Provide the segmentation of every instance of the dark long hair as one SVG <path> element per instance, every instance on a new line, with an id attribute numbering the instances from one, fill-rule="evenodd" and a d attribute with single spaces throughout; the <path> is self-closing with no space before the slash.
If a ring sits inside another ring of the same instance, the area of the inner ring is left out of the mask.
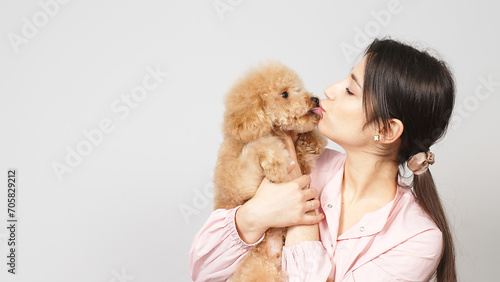
<path id="1" fill-rule="evenodd" d="M 418 50 L 406 44 L 389 39 L 376 40 L 366 50 L 367 59 L 364 78 L 364 84 L 363 103 L 367 117 L 367 125 L 375 123 L 381 129 L 388 128 L 390 119 L 395 118 L 400 120 L 404 124 L 404 129 L 399 141 L 390 147 L 386 148 L 388 152 L 396 150 L 398 155 L 394 161 L 403 166 L 410 156 L 420 152 L 427 152 L 430 146 L 443 136 L 448 126 L 455 99 L 455 89 L 453 76 L 445 63 L 426 52 Z M 443 235 L 443 252 L 435 274 L 438 281 L 456 281 L 455 257 L 452 237 L 443 207 L 437 192 L 431 173 L 428 169 L 427 172 L 413 177 L 413 191 L 418 203 L 438 226 Z"/>

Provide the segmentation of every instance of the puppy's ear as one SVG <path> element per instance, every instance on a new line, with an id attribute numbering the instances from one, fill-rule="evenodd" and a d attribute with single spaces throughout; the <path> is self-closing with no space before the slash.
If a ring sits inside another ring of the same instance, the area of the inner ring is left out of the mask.
<path id="1" fill-rule="evenodd" d="M 232 107 L 226 114 L 226 130 L 235 138 L 245 143 L 255 140 L 270 133 L 272 129 L 272 123 L 264 112 L 263 107 L 263 103 L 261 99 L 253 99 L 250 104 L 240 101 L 236 105 L 232 102 Z"/>

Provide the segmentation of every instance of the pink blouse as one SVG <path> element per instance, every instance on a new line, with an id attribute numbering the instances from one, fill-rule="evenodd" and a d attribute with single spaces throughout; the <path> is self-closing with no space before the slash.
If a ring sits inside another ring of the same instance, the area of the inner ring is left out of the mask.
<path id="1" fill-rule="evenodd" d="M 343 281 L 428 281 L 438 265 L 442 251 L 442 234 L 436 225 L 419 206 L 411 190 L 398 186 L 397 193 L 392 201 L 376 211 L 365 214 L 363 218 L 338 237 L 338 232 L 341 203 L 341 186 L 344 172 L 345 154 L 327 149 L 318 160 L 315 169 L 311 175 L 311 185 L 320 191 L 319 198 L 321 202 L 320 212 L 324 213 L 325 219 L 319 223 L 320 241 L 306 241 L 296 245 L 283 247 L 282 261 L 284 270 L 288 273 L 288 281 L 326 281 L 328 276 L 338 282 Z M 226 281 L 236 269 L 238 263 L 262 238 L 255 244 L 246 244 L 239 236 L 235 226 L 235 213 L 238 208 L 227 210 L 220 209 L 213 212 L 202 228 L 194 237 L 190 251 L 189 270 L 193 281 Z"/>

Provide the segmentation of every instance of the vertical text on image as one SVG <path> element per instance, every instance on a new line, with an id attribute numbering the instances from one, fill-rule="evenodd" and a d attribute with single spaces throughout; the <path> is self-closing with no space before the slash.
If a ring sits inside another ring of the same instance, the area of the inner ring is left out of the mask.
<path id="1" fill-rule="evenodd" d="M 18 244 L 17 237 L 18 223 L 18 219 L 16 216 L 18 211 L 17 192 L 18 186 L 17 182 L 18 178 L 17 169 L 8 169 L 7 176 L 7 222 L 8 238 L 7 242 L 8 248 L 7 264 L 9 268 L 7 271 L 12 274 L 16 274 L 19 259 L 17 255 Z"/>

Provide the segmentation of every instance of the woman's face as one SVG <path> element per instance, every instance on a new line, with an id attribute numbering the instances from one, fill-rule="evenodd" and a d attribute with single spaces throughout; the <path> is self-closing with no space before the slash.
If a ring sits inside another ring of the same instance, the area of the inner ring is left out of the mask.
<path id="1" fill-rule="evenodd" d="M 360 148 L 373 144 L 374 136 L 377 132 L 374 126 L 368 126 L 363 130 L 366 119 L 363 104 L 363 89 L 366 55 L 352 70 L 345 79 L 327 87 L 324 92 L 327 98 L 320 101 L 320 105 L 323 111 L 322 117 L 318 124 L 318 130 L 328 138 L 342 147 L 346 150 L 353 148 Z"/>

